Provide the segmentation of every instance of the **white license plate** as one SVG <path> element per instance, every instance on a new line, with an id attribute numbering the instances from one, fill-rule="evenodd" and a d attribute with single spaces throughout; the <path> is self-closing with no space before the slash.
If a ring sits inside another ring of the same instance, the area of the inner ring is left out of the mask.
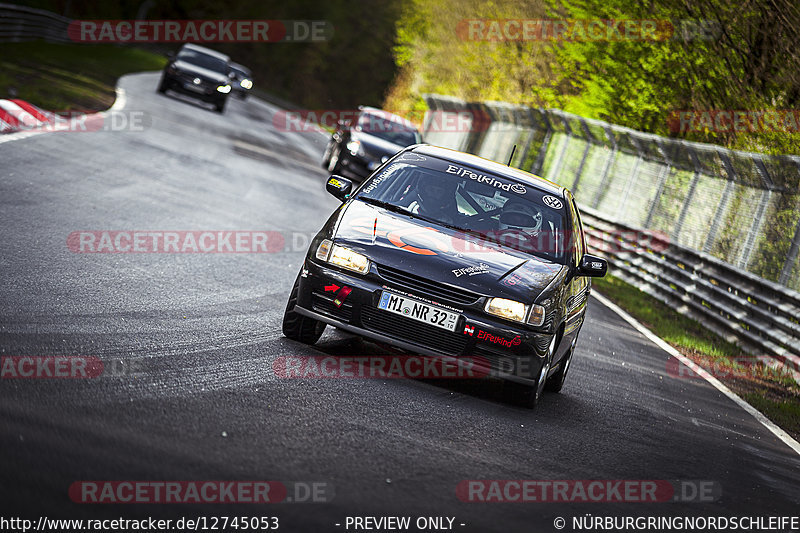
<path id="1" fill-rule="evenodd" d="M 185 83 L 184 85 L 185 89 L 193 91 L 193 92 L 204 93 L 205 91 L 204 87 L 199 85 L 196 85 L 192 83 Z"/>
<path id="2" fill-rule="evenodd" d="M 447 311 L 431 305 L 404 297 L 387 291 L 382 291 L 382 295 L 378 304 L 378 308 L 450 331 L 455 331 L 457 321 L 460 316 L 456 313 Z"/>

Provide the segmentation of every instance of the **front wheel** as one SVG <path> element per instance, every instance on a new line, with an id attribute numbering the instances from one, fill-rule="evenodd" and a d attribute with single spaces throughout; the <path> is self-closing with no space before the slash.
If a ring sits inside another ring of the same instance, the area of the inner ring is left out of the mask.
<path id="1" fill-rule="evenodd" d="M 298 275 L 289 297 L 283 318 L 282 329 L 284 335 L 289 338 L 306 344 L 313 345 L 318 341 L 325 329 L 326 325 L 324 322 L 318 321 L 300 314 L 295 311 L 299 289 L 299 285 L 300 275 Z"/>
<path id="2" fill-rule="evenodd" d="M 223 99 L 216 102 L 215 103 L 215 110 L 220 114 L 224 113 L 224 109 L 226 104 L 227 99 Z"/>
<path id="3" fill-rule="evenodd" d="M 549 378 L 546 382 L 545 389 L 549 392 L 559 392 L 562 390 L 570 365 L 574 352 L 574 348 L 571 348 L 569 352 L 565 356 L 558 371 Z"/>

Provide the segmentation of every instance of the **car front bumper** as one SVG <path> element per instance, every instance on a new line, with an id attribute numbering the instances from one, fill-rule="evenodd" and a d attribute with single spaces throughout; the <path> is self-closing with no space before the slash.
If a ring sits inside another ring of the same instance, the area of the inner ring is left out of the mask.
<path id="1" fill-rule="evenodd" d="M 296 312 L 368 339 L 418 354 L 444 358 L 456 362 L 460 359 L 469 358 L 469 364 L 492 376 L 531 385 L 535 384 L 545 360 L 552 335 L 514 326 L 503 321 L 494 321 L 482 312 L 482 299 L 474 305 L 460 305 L 433 299 L 427 294 L 415 292 L 412 287 L 397 285 L 381 277 L 376 266 L 372 265 L 370 273 L 364 276 L 349 273 L 307 259 L 300 278 Z M 384 289 L 459 314 L 454 332 L 379 309 L 378 302 Z M 351 291 L 343 298 L 337 288 L 346 287 Z"/>

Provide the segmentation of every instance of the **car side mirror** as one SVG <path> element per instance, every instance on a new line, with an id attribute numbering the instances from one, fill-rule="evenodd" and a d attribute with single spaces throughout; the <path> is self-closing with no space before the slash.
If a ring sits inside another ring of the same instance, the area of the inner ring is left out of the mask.
<path id="1" fill-rule="evenodd" d="M 353 186 L 353 182 L 341 176 L 335 175 L 331 175 L 326 183 L 326 190 L 331 194 L 343 202 L 348 199 L 352 191 Z"/>
<path id="2" fill-rule="evenodd" d="M 578 276 L 602 277 L 606 275 L 608 266 L 607 260 L 599 257 L 588 254 L 584 254 L 577 269 Z"/>
<path id="3" fill-rule="evenodd" d="M 174 60 L 176 56 L 175 52 L 170 51 L 170 52 L 167 53 L 166 56 L 169 60 Z"/>

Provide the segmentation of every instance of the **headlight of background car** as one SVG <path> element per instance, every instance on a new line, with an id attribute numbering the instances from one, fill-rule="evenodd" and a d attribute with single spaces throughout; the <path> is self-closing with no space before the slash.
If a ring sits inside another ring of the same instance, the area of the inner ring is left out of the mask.
<path id="1" fill-rule="evenodd" d="M 221 93 L 226 94 L 230 92 L 231 90 L 231 86 L 227 84 L 226 85 L 222 85 L 218 86 L 216 90 Z"/>
<path id="2" fill-rule="evenodd" d="M 338 245 L 332 245 L 331 240 L 325 239 L 320 244 L 316 252 L 316 258 L 361 274 L 365 274 L 369 271 L 370 263 L 368 258 L 364 255 Z"/>
<path id="3" fill-rule="evenodd" d="M 490 298 L 485 307 L 485 312 L 506 319 L 524 323 L 527 309 L 526 305 L 520 302 L 501 298 Z"/>
<path id="4" fill-rule="evenodd" d="M 359 154 L 363 154 L 363 151 L 361 149 L 361 145 L 360 141 L 356 140 L 350 140 L 346 146 L 349 152 L 354 156 Z"/>
<path id="5" fill-rule="evenodd" d="M 240 84 L 244 89 L 251 89 L 253 85 L 252 81 L 248 79 L 243 79 Z"/>

